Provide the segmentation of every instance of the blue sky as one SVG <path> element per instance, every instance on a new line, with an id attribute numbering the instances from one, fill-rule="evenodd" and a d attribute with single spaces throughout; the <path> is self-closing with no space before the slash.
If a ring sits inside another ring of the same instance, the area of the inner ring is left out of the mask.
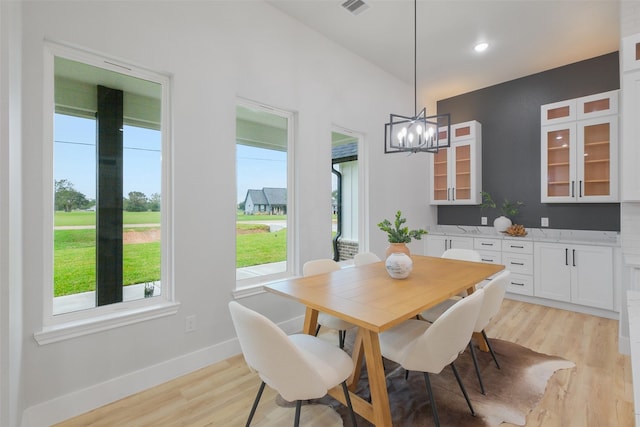
<path id="1" fill-rule="evenodd" d="M 95 199 L 96 172 L 95 151 L 95 120 L 74 117 L 56 114 L 54 137 L 55 142 L 54 151 L 54 180 L 66 179 L 71 182 L 76 190 L 82 193 L 89 199 Z M 160 132 L 136 127 L 124 126 L 124 194 L 125 198 L 132 191 L 139 191 L 149 197 L 154 193 L 161 193 L 161 143 Z"/>
<path id="2" fill-rule="evenodd" d="M 236 166 L 237 182 L 237 199 L 239 203 L 244 201 L 248 189 L 261 189 L 265 187 L 286 188 L 287 184 L 287 152 L 271 150 L 253 147 L 245 145 L 237 144 L 237 150 L 236 154 L 237 158 Z"/>
<path id="3" fill-rule="evenodd" d="M 95 158 L 95 120 L 56 114 L 55 124 L 54 171 L 54 180 L 66 179 L 72 183 L 75 189 L 90 199 L 95 199 L 95 177 L 96 173 Z M 130 191 L 139 191 L 149 197 L 154 193 L 161 193 L 161 147 L 160 132 L 125 125 L 124 132 L 124 194 L 126 198 Z M 237 202 L 243 202 L 248 189 L 261 189 L 265 187 L 287 188 L 287 152 L 265 149 L 237 144 Z"/>

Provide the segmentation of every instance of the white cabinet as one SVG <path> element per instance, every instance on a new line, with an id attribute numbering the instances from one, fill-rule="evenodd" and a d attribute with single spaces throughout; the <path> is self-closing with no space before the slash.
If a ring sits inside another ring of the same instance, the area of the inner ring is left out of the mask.
<path id="1" fill-rule="evenodd" d="M 535 263 L 534 286 L 534 292 L 535 296 L 582 305 L 610 310 L 614 309 L 613 294 L 613 251 L 611 247 L 536 242 L 534 246 Z"/>
<path id="2" fill-rule="evenodd" d="M 621 151 L 621 200 L 625 202 L 640 202 L 640 196 L 640 148 L 640 54 L 640 33 L 622 39 L 622 45 L 621 54 L 623 71 L 621 83 L 622 113 L 621 118 L 622 128 Z"/>
<path id="3" fill-rule="evenodd" d="M 618 201 L 618 90 L 541 106 L 541 202 L 546 203 L 601 203 Z"/>
<path id="4" fill-rule="evenodd" d="M 507 289 L 508 292 L 524 295 L 533 295 L 533 276 L 534 272 L 533 243 L 527 240 L 507 239 L 502 241 L 502 262 L 508 270 L 512 272 Z"/>
<path id="5" fill-rule="evenodd" d="M 440 257 L 446 250 L 454 248 L 469 249 L 473 249 L 474 245 L 473 238 L 456 236 L 434 235 L 428 234 L 425 239 L 425 252 L 427 256 Z"/>
<path id="6" fill-rule="evenodd" d="M 481 124 L 476 121 L 471 121 L 452 125 L 450 138 L 451 144 L 450 148 L 442 149 L 430 156 L 431 185 L 430 204 L 460 204 L 468 205 L 481 203 L 480 194 L 482 186 L 482 167 Z"/>
<path id="7" fill-rule="evenodd" d="M 474 249 L 480 254 L 482 262 L 489 263 L 498 264 L 502 264 L 501 239 L 485 238 L 474 238 Z"/>

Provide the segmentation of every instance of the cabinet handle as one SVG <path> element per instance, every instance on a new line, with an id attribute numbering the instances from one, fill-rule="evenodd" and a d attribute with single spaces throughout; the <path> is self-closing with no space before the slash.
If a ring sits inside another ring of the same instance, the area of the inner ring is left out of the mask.
<path id="1" fill-rule="evenodd" d="M 492 262 L 493 260 L 494 259 L 490 259 L 482 258 L 481 260 L 484 262 Z"/>
<path id="2" fill-rule="evenodd" d="M 455 201 L 455 188 L 452 188 L 452 193 L 451 191 L 452 197 L 452 201 Z"/>
<path id="3" fill-rule="evenodd" d="M 510 262 L 511 265 L 516 265 L 523 266 L 524 264 L 525 263 Z"/>
<path id="4" fill-rule="evenodd" d="M 565 248 L 565 265 L 569 266 L 567 265 L 569 265 L 568 262 L 568 250 L 569 249 Z"/>
<path id="5" fill-rule="evenodd" d="M 510 248 L 523 249 L 524 247 L 525 246 L 517 245 L 510 245 Z"/>
<path id="6" fill-rule="evenodd" d="M 576 262 L 575 249 L 573 249 L 572 252 L 572 259 L 573 267 L 576 267 Z"/>
<path id="7" fill-rule="evenodd" d="M 575 197 L 575 181 L 571 181 L 571 197 Z"/>
<path id="8" fill-rule="evenodd" d="M 520 283 L 511 281 L 510 283 L 511 285 L 520 286 L 525 286 L 524 283 Z"/>
<path id="9" fill-rule="evenodd" d="M 484 246 L 494 246 L 494 244 L 492 243 L 486 243 L 482 242 L 481 245 Z"/>
<path id="10" fill-rule="evenodd" d="M 451 188 L 448 187 L 447 190 L 447 201 L 450 201 L 451 200 L 450 196 L 450 192 Z"/>
<path id="11" fill-rule="evenodd" d="M 579 183 L 579 197 L 582 197 L 582 180 L 580 180 Z"/>

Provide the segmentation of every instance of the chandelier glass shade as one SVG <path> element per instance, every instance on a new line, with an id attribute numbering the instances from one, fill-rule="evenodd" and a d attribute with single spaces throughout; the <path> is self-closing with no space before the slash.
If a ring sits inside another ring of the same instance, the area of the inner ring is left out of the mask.
<path id="1" fill-rule="evenodd" d="M 439 114 L 427 117 L 425 107 L 418 113 L 417 106 L 417 0 L 414 0 L 414 107 L 415 115 L 411 117 L 395 114 L 390 114 L 390 120 L 385 125 L 385 153 L 407 152 L 411 153 L 424 152 L 436 153 L 440 148 L 446 148 L 450 146 L 450 114 Z"/>

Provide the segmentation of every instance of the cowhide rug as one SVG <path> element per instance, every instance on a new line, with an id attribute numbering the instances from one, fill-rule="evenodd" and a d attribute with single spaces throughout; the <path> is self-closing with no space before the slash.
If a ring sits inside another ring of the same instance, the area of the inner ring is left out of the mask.
<path id="1" fill-rule="evenodd" d="M 440 421 L 442 427 L 494 427 L 506 422 L 518 425 L 525 425 L 527 415 L 540 401 L 545 391 L 548 381 L 557 370 L 576 367 L 574 363 L 558 357 L 541 354 L 514 343 L 496 339 L 490 339 L 501 367 L 497 369 L 489 353 L 476 351 L 485 389 L 486 395 L 481 394 L 472 359 L 468 349 L 458 357 L 455 363 L 476 413 L 475 418 L 470 412 L 450 367 L 446 367 L 440 374 L 430 376 Z M 385 359 L 385 370 L 393 423 L 393 427 L 433 426 L 433 416 L 422 372 L 412 372 L 405 381 L 405 370 L 398 365 Z M 330 405 L 342 416 L 344 426 L 351 427 L 351 420 L 347 409 L 330 396 L 309 403 Z M 366 399 L 369 395 L 366 369 L 363 370 L 356 393 Z M 358 427 L 368 427 L 373 425 L 357 415 Z M 277 402 L 281 407 L 291 405 L 278 397 Z M 346 346 L 348 352 L 351 343 Z"/>

